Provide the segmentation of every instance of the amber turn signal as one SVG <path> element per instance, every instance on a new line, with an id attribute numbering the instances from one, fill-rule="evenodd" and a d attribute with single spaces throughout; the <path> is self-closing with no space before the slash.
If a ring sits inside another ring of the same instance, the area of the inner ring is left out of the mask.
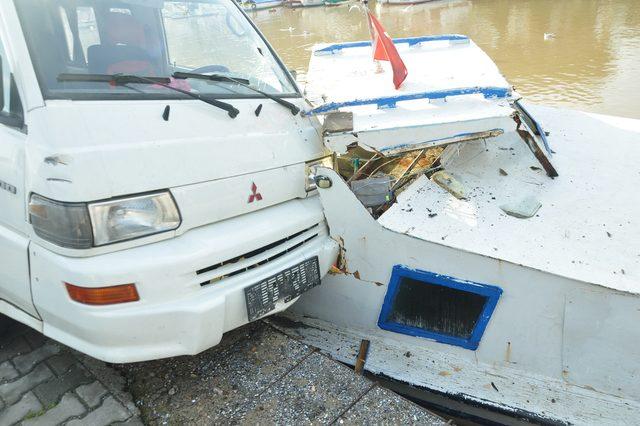
<path id="1" fill-rule="evenodd" d="M 139 297 L 137 290 L 134 284 L 129 284 L 105 287 L 91 288 L 76 286 L 68 283 L 64 283 L 71 299 L 77 302 L 90 305 L 104 305 L 117 304 L 138 301 Z"/>

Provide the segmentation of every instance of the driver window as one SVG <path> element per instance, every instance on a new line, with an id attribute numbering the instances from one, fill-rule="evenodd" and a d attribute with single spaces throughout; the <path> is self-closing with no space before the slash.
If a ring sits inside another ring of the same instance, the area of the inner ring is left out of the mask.
<path id="1" fill-rule="evenodd" d="M 188 3 L 182 1 L 178 2 L 166 2 L 163 11 L 170 63 L 180 68 L 189 70 L 212 64 L 228 64 L 233 63 L 239 53 L 245 49 L 246 40 L 240 39 L 231 32 L 226 22 L 227 11 L 224 6 L 217 4 L 210 4 Z M 211 40 L 216 40 L 216 47 L 212 48 Z M 225 69 L 217 71 L 228 71 Z"/>
<path id="2" fill-rule="evenodd" d="M 0 41 L 0 72 L 2 87 L 0 95 L 0 123 L 14 127 L 22 127 L 23 123 L 23 111 L 22 106 L 13 75 L 6 59 L 5 51 L 1 39 Z"/>
<path id="3" fill-rule="evenodd" d="M 158 75 L 164 71 L 162 45 L 159 21 L 153 9 L 141 7 L 111 7 L 106 3 L 102 3 L 95 7 L 66 5 L 58 6 L 58 19 L 52 19 L 52 24 L 59 34 L 60 54 L 65 57 L 58 56 L 56 60 L 62 67 L 61 72 L 105 74 L 124 73 L 135 73 L 147 75 Z"/>

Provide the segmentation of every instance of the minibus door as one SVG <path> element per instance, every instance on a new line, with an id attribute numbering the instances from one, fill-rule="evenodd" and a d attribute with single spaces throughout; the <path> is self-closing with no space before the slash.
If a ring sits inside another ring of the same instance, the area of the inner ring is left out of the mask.
<path id="1" fill-rule="evenodd" d="M 16 307 L 33 316 L 38 316 L 32 301 L 29 274 L 28 251 L 29 241 L 26 231 L 27 226 L 25 206 L 24 165 L 25 144 L 27 136 L 24 124 L 22 105 L 12 72 L 4 44 L 4 34 L 0 34 L 0 193 L 0 312 L 6 312 Z"/>

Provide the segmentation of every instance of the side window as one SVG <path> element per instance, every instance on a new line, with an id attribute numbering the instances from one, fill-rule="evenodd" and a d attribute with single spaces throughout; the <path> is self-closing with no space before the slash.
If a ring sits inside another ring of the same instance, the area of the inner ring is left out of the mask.
<path id="1" fill-rule="evenodd" d="M 1 83 L 0 90 L 0 123 L 10 126 L 17 127 L 22 127 L 23 123 L 23 111 L 22 106 L 15 82 L 9 66 L 3 46 L 0 39 L 0 79 Z"/>

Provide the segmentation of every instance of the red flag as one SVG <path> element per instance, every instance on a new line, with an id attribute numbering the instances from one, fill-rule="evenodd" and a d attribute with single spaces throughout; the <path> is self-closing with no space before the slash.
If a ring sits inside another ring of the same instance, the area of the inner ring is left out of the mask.
<path id="1" fill-rule="evenodd" d="M 381 61 L 390 61 L 393 72 L 393 80 L 396 90 L 400 87 L 405 80 L 408 74 L 408 71 L 397 50 L 393 42 L 384 29 L 379 21 L 375 18 L 371 12 L 368 13 L 373 32 L 373 41 L 374 59 Z"/>

